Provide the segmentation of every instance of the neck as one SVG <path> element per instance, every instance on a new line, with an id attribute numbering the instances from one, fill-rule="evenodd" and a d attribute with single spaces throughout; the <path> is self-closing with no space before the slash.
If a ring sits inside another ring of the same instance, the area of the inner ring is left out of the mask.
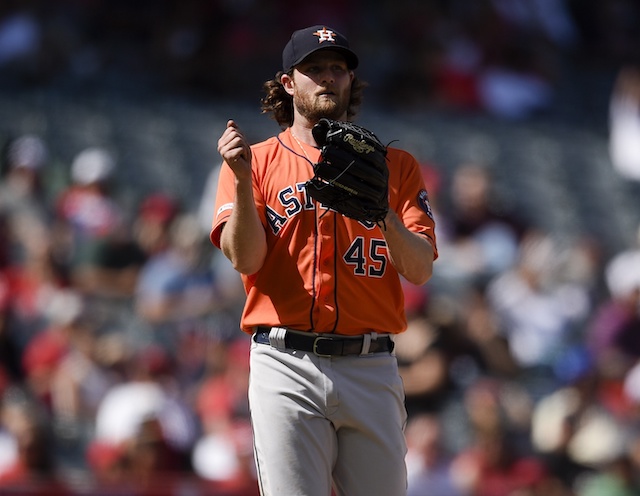
<path id="1" fill-rule="evenodd" d="M 298 124 L 294 122 L 290 129 L 292 135 L 296 138 L 301 142 L 311 146 L 317 146 L 312 134 L 312 130 L 313 124 L 307 125 Z"/>
<path id="2" fill-rule="evenodd" d="M 290 128 L 291 133 L 301 142 L 311 146 L 317 147 L 317 144 L 312 134 L 312 128 L 318 122 L 310 120 L 294 109 L 294 114 L 293 123 Z M 340 120 L 346 120 L 347 116 L 346 111 L 340 118 Z"/>

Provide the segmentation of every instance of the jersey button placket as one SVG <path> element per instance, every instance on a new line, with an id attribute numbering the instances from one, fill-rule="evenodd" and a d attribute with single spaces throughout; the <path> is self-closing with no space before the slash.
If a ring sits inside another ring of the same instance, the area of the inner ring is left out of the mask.
<path id="1" fill-rule="evenodd" d="M 320 285 L 318 289 L 318 293 L 319 301 L 324 305 L 331 305 L 333 298 L 332 294 L 334 278 L 333 269 L 333 261 L 335 254 L 333 235 L 333 221 L 331 213 L 327 213 L 320 221 L 319 230 L 321 234 L 318 258 L 319 262 L 319 276 Z M 329 309 L 325 308 L 325 311 Z"/>

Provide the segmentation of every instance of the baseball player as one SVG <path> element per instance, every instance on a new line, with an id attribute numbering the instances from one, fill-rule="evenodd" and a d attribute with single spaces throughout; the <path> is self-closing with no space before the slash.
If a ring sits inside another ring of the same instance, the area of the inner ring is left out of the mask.
<path id="1" fill-rule="evenodd" d="M 247 296 L 240 324 L 243 331 L 252 335 L 249 395 L 260 489 L 262 496 L 329 496 L 333 488 L 338 496 L 399 496 L 406 494 L 405 443 L 403 429 L 406 419 L 403 388 L 393 350 L 393 336 L 406 328 L 400 275 L 418 286 L 429 280 L 437 253 L 433 218 L 418 163 L 407 151 L 388 148 L 388 210 L 382 222 L 362 222 L 343 215 L 312 199 L 305 188 L 321 155 L 311 131 L 321 118 L 349 121 L 355 116 L 364 85 L 354 73 L 359 61 L 345 37 L 330 27 L 319 25 L 295 31 L 283 50 L 283 69 L 264 85 L 263 112 L 271 114 L 284 130 L 276 136 L 251 146 L 234 120 L 230 120 L 217 145 L 224 162 L 220 172 L 211 238 L 242 276 Z"/>

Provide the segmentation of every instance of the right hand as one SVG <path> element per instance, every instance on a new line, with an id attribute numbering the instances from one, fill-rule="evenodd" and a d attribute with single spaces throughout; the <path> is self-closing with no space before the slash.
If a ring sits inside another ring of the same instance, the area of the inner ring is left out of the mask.
<path id="1" fill-rule="evenodd" d="M 252 156 L 250 146 L 246 139 L 239 129 L 237 125 L 232 119 L 227 122 L 227 127 L 218 141 L 218 152 L 233 171 L 237 178 L 247 177 L 251 177 L 251 160 Z"/>

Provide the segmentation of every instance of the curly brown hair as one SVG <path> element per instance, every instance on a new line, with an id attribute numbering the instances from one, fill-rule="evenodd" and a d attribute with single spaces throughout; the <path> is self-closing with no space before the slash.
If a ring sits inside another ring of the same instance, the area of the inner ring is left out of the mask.
<path id="1" fill-rule="evenodd" d="M 263 89 L 266 94 L 261 100 L 261 108 L 263 114 L 272 113 L 271 117 L 283 128 L 290 127 L 293 123 L 293 97 L 287 93 L 280 81 L 284 71 L 278 71 L 273 79 L 266 81 L 263 85 Z M 351 87 L 351 92 L 347 115 L 348 120 L 352 120 L 355 116 L 362 102 L 364 88 L 368 85 L 355 75 Z M 293 69 L 286 74 L 292 75 Z"/>

